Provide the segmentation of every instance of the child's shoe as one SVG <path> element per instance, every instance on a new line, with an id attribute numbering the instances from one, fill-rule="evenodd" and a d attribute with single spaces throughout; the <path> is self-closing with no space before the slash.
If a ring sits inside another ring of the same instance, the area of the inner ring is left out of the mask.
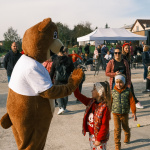
<path id="1" fill-rule="evenodd" d="M 64 108 L 60 107 L 62 108 L 59 108 L 59 110 L 57 114 L 60 115 L 64 112 Z"/>
<path id="2" fill-rule="evenodd" d="M 115 150 L 121 150 L 121 143 L 117 143 L 117 145 L 115 142 Z"/>
<path id="3" fill-rule="evenodd" d="M 130 135 L 125 135 L 124 145 L 125 144 L 129 144 L 130 142 Z"/>
<path id="4" fill-rule="evenodd" d="M 124 140 L 124 144 L 130 144 L 130 141 L 126 142 Z"/>
<path id="5" fill-rule="evenodd" d="M 121 146 L 120 145 L 116 145 L 115 148 L 115 150 L 121 150 Z"/>

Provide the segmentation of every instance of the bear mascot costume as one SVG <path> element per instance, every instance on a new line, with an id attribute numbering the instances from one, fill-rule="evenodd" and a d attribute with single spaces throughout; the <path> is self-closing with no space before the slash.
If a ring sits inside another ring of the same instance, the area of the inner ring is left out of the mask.
<path id="1" fill-rule="evenodd" d="M 7 100 L 7 112 L 0 121 L 1 126 L 6 129 L 12 126 L 13 133 L 19 150 L 43 150 L 45 145 L 46 139 L 48 132 L 51 120 L 53 116 L 53 112 L 52 111 L 53 107 L 49 101 L 54 101 L 53 99 L 64 97 L 71 94 L 78 86 L 82 79 L 83 73 L 81 69 L 74 70 L 70 76 L 66 85 L 52 85 L 52 83 L 48 71 L 43 67 L 42 63 L 47 60 L 50 56 L 50 51 L 57 54 L 63 47 L 62 43 L 58 38 L 56 25 L 52 22 L 51 18 L 47 18 L 27 30 L 26 31 L 23 37 L 22 46 L 24 53 L 20 58 L 14 67 L 10 82 L 9 83 L 9 88 Z"/>

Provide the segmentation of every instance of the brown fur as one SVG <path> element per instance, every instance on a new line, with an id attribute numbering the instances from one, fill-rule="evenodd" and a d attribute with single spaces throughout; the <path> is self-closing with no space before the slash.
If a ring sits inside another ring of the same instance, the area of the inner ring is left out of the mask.
<path id="1" fill-rule="evenodd" d="M 55 40 L 56 39 L 53 39 L 55 30 L 57 33 L 57 28 L 55 24 L 54 24 L 50 18 L 46 18 L 48 19 L 44 19 L 43 22 L 41 22 L 28 29 L 25 33 L 23 39 L 22 44 L 22 48 L 24 52 L 27 56 L 31 57 L 41 63 L 47 60 L 47 53 L 49 49 L 50 51 L 50 47 Z M 53 50 L 51 49 L 54 53 L 58 53 L 60 51 Z M 56 48 L 56 45 L 55 46 Z"/>
<path id="2" fill-rule="evenodd" d="M 74 70 L 72 74 L 69 78 L 67 85 L 57 85 L 53 86 L 49 89 L 39 94 L 39 96 L 29 96 L 21 95 L 17 93 L 11 89 L 9 89 L 7 101 L 7 112 L 0 121 L 1 126 L 4 128 L 8 128 L 12 126 L 13 131 L 16 142 L 19 150 L 43 150 L 45 143 L 51 120 L 53 116 L 53 111 L 51 105 L 50 107 L 49 99 L 54 99 L 64 97 L 71 94 L 78 86 L 82 79 L 83 73 L 81 69 L 77 69 L 79 70 Z M 54 53 L 58 53 L 62 45 L 62 44 L 59 40 L 54 38 L 54 32 L 57 32 L 57 28 L 55 24 L 48 18 L 32 27 L 25 32 L 22 45 L 24 53 L 28 56 L 40 62 L 40 63 L 48 59 L 48 56 L 50 56 L 50 50 L 54 52 Z M 26 64 L 29 65 L 31 64 Z"/>
<path id="3" fill-rule="evenodd" d="M 44 146 L 49 127 L 52 117 L 51 109 L 49 103 L 48 99 L 40 97 L 41 96 L 26 96 L 20 95 L 9 89 L 9 91 L 7 103 L 7 110 L 11 120 L 13 124 L 12 127 L 15 138 L 18 148 L 18 149 L 22 149 L 41 150 Z"/>

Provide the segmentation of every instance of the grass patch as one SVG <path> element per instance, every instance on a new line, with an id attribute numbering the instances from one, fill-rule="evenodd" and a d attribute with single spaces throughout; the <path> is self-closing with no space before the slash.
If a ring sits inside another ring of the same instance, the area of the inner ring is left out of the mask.
<path id="1" fill-rule="evenodd" d="M 0 57 L 2 57 L 4 54 L 4 56 L 8 53 L 6 52 L 2 53 L 0 53 Z"/>
<path id="2" fill-rule="evenodd" d="M 72 54 L 72 50 L 73 50 L 77 51 L 75 52 L 78 53 L 78 47 L 71 47 L 73 48 L 69 48 L 69 54 Z M 95 49 L 95 46 L 90 46 L 90 53 L 93 54 Z M 7 52 L 3 52 L 5 53 L 0 53 L 0 57 L 2 57 L 2 56 L 7 54 Z M 82 52 L 85 53 L 84 48 L 83 46 L 82 48 Z M 109 45 L 106 46 L 110 49 L 111 46 Z"/>
<path id="3" fill-rule="evenodd" d="M 78 47 L 73 47 L 75 48 L 69 48 L 69 54 L 73 53 L 72 52 L 72 50 L 73 50 L 77 51 L 75 52 L 78 53 Z M 95 46 L 90 46 L 89 50 L 90 48 L 90 53 L 92 53 L 93 55 L 95 48 Z M 83 46 L 82 48 L 82 52 L 85 53 L 84 48 Z"/>

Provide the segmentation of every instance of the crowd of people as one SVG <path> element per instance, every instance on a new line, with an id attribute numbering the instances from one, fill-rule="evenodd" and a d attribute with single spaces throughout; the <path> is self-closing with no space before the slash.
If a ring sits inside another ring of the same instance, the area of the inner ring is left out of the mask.
<path id="1" fill-rule="evenodd" d="M 122 125 L 125 135 L 124 143 L 129 143 L 130 139 L 131 133 L 128 122 L 129 118 L 128 115 L 131 107 L 131 110 L 135 121 L 137 120 L 136 113 L 136 108 L 144 108 L 141 104 L 137 99 L 135 95 L 133 85 L 131 79 L 131 62 L 138 50 L 133 50 L 131 43 L 125 43 L 121 46 L 117 44 L 115 49 L 112 45 L 109 50 L 105 45 L 98 46 L 95 50 L 93 56 L 93 60 L 101 61 L 103 65 L 106 74 L 110 79 L 109 84 L 107 81 L 101 82 L 97 82 L 93 85 L 92 96 L 91 98 L 84 96 L 86 95 L 81 94 L 82 90 L 82 85 L 85 80 L 85 72 L 83 78 L 78 88 L 74 92 L 75 97 L 77 102 L 82 102 L 86 107 L 85 113 L 83 119 L 83 132 L 84 136 L 89 131 L 89 136 L 90 146 L 92 150 L 106 150 L 107 142 L 109 138 L 109 121 L 111 118 L 111 111 L 113 115 L 114 125 L 114 132 L 115 150 L 121 150 L 121 125 Z M 53 54 L 49 60 L 43 62 L 43 66 L 46 68 L 50 75 L 52 81 L 54 85 L 66 84 L 71 73 L 75 68 L 81 68 L 84 72 L 84 68 L 78 61 L 79 58 L 81 62 L 88 59 L 89 53 L 90 53 L 89 44 L 84 48 L 85 52 L 85 56 L 82 51 L 82 47 L 79 47 L 78 54 L 74 51 L 72 51 L 72 54 L 68 54 L 68 48 L 61 49 L 61 51 L 57 55 Z M 17 49 L 17 45 L 14 41 L 11 46 L 11 50 L 6 55 L 4 59 L 4 66 L 7 71 L 8 81 L 9 82 L 11 78 L 11 74 L 16 63 L 23 53 L 21 54 Z M 144 82 L 146 79 L 146 92 L 150 92 L 150 66 L 149 47 L 143 43 L 143 51 L 140 51 L 142 57 L 144 68 Z M 55 104 L 59 107 L 58 115 L 69 112 L 67 109 L 68 97 L 69 96 L 61 98 L 55 100 Z"/>

